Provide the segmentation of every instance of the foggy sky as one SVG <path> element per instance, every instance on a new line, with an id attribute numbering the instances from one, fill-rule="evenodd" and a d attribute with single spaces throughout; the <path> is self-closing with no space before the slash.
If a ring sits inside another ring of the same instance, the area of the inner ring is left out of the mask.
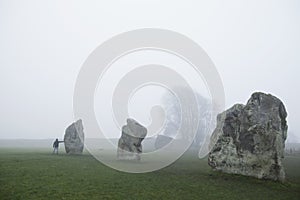
<path id="1" fill-rule="evenodd" d="M 209 1 L 189 0 L 185 1 L 173 0 L 119 0 L 97 1 L 26 1 L 0 0 L 0 85 L 1 99 L 0 104 L 1 118 L 1 125 L 0 138 L 47 138 L 62 137 L 65 129 L 73 120 L 72 101 L 75 81 L 81 66 L 90 53 L 99 45 L 106 40 L 117 34 L 139 28 L 160 28 L 172 30 L 183 34 L 195 41 L 204 49 L 213 61 L 222 79 L 226 97 L 226 109 L 236 103 L 246 103 L 253 91 L 260 91 L 273 94 L 281 99 L 284 103 L 288 112 L 288 120 L 289 130 L 293 132 L 294 138 L 300 138 L 298 119 L 300 115 L 299 103 L 300 41 L 300 4 L 298 0 L 266 1 Z"/>

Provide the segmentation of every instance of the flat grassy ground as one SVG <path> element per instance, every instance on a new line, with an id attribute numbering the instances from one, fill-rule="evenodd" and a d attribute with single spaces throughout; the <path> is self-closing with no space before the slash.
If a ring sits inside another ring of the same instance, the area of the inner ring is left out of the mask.
<path id="1" fill-rule="evenodd" d="M 35 149 L 12 149 L 2 148 L 0 151 L 0 199 L 20 199 L 24 200 L 37 199 L 129 199 L 246 199 L 286 199 L 290 200 L 295 199 L 300 200 L 300 156 L 289 156 L 285 158 L 285 162 L 287 177 L 287 181 L 284 183 L 262 180 L 258 180 L 254 178 L 235 175 L 224 174 L 212 171 L 208 165 L 206 159 L 200 160 L 193 154 L 187 154 L 170 166 L 161 170 L 154 172 L 142 174 L 131 174 L 119 172 L 104 166 L 87 153 L 80 156 L 70 156 L 65 154 L 57 155 L 51 155 L 51 150 Z"/>

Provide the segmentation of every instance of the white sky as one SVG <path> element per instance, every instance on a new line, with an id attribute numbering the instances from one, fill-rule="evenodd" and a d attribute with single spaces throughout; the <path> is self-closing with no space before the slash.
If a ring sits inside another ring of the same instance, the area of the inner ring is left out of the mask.
<path id="1" fill-rule="evenodd" d="M 90 1 L 28 1 L 0 0 L 0 97 L 1 125 L 0 138 L 47 138 L 62 137 L 65 129 L 73 120 L 72 101 L 75 81 L 81 66 L 90 53 L 100 44 L 113 36 L 126 31 L 145 27 L 169 29 L 183 34 L 195 41 L 206 51 L 216 65 L 223 81 L 226 97 L 226 108 L 236 103 L 245 103 L 254 91 L 262 91 L 276 95 L 283 101 L 287 108 L 289 129 L 296 137 L 300 138 L 298 120 L 300 116 L 299 102 L 300 42 L 300 2 L 296 0 L 268 1 L 210 1 L 188 0 L 182 1 L 176 0 L 124 0 Z"/>

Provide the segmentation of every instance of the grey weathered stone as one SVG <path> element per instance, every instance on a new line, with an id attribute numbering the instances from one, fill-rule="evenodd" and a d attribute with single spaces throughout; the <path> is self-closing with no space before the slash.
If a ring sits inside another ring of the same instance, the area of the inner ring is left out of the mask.
<path id="1" fill-rule="evenodd" d="M 64 142 L 66 153 L 71 154 L 80 154 L 83 152 L 84 144 L 84 136 L 82 120 L 79 120 L 74 123 L 73 123 L 66 129 L 64 137 Z"/>
<path id="2" fill-rule="evenodd" d="M 142 145 L 141 143 L 146 136 L 147 134 L 147 129 L 134 120 L 129 118 L 128 120 L 127 118 L 127 125 L 123 126 L 122 129 L 122 133 L 121 137 L 118 142 L 118 148 L 117 155 L 118 159 L 123 160 L 140 160 L 140 153 L 142 153 Z"/>
<path id="3" fill-rule="evenodd" d="M 162 135 L 158 135 L 155 141 L 155 149 L 159 149 L 162 148 L 170 143 L 173 139 L 173 138 L 168 136 Z"/>
<path id="4" fill-rule="evenodd" d="M 212 135 L 211 141 L 216 141 L 208 157 L 208 163 L 213 169 L 228 173 L 238 174 L 256 177 L 262 179 L 267 179 L 283 181 L 285 178 L 285 174 L 282 162 L 284 155 L 284 149 L 288 126 L 286 121 L 287 113 L 283 104 L 279 99 L 269 94 L 259 93 L 254 93 L 248 101 L 246 105 L 237 104 L 228 110 L 218 115 L 218 119 L 217 126 Z"/>

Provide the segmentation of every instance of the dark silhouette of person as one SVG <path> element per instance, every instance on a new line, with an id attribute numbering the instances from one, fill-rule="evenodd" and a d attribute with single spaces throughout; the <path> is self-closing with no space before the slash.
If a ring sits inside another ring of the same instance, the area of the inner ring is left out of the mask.
<path id="1" fill-rule="evenodd" d="M 53 149 L 54 147 L 53 154 L 58 154 L 59 143 L 65 142 L 63 141 L 59 141 L 57 137 L 53 144 Z"/>

